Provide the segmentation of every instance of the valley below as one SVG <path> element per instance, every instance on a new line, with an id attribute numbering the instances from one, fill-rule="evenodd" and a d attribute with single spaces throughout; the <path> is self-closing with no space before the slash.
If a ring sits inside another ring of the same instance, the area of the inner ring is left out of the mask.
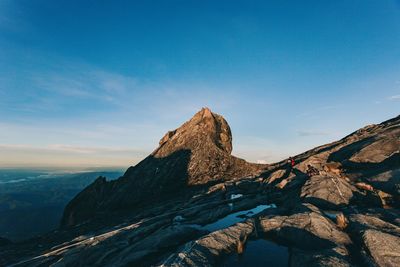
<path id="1" fill-rule="evenodd" d="M 80 191 L 92 182 L 99 176 L 106 176 L 111 179 L 115 179 L 122 175 L 122 171 L 116 170 L 97 171 L 89 170 L 80 171 L 72 170 L 50 169 L 18 169 L 6 168 L 0 170 L 0 236 L 15 241 L 20 241 L 57 229 L 61 219 L 63 211 L 67 203 Z"/>

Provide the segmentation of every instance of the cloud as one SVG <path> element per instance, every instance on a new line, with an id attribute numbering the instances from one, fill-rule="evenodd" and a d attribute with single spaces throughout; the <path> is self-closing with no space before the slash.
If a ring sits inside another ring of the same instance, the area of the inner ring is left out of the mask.
<path id="1" fill-rule="evenodd" d="M 115 105 L 129 93 L 132 94 L 137 88 L 137 79 L 119 74 L 100 70 L 96 68 L 81 64 L 71 64 L 72 68 L 62 68 L 61 70 L 51 71 L 34 72 L 30 74 L 34 86 L 46 92 L 50 98 L 53 97 L 61 96 L 78 99 L 107 102 L 110 104 L 111 102 Z"/>
<path id="2" fill-rule="evenodd" d="M 341 106 L 337 105 L 324 105 L 326 106 L 313 107 L 312 110 L 296 114 L 296 117 L 301 118 L 306 118 L 317 117 L 321 116 L 321 114 L 325 112 L 329 112 L 332 110 L 337 109 Z"/>
<path id="3" fill-rule="evenodd" d="M 322 136 L 331 135 L 329 134 L 331 133 L 322 131 L 314 130 L 301 130 L 297 131 L 297 133 L 299 136 Z"/>
<path id="4" fill-rule="evenodd" d="M 164 78 L 154 80 L 150 79 L 141 79 L 134 75 L 119 73 L 86 63 L 47 55 L 40 51 L 32 51 L 28 53 L 21 48 L 15 47 L 13 51 L 17 58 L 21 59 L 18 66 L 11 66 L 13 75 L 0 75 L 0 111 L 10 115 L 10 120 L 27 116 L 45 118 L 51 117 L 79 119 L 93 117 L 99 117 L 105 114 L 110 117 L 115 114 L 114 118 L 135 116 L 135 120 L 145 120 L 151 117 L 156 117 L 162 120 L 168 119 L 179 120 L 192 114 L 204 106 L 209 106 L 214 110 L 221 112 L 235 106 L 240 98 L 236 92 L 234 86 L 213 84 L 201 80 L 184 78 L 171 80 Z M 228 91 L 223 89 L 230 87 Z M 33 65 L 38 67 L 32 68 Z"/>
<path id="5" fill-rule="evenodd" d="M 400 100 L 400 95 L 392 95 L 394 96 L 390 96 L 388 99 L 393 101 Z"/>
<path id="6" fill-rule="evenodd" d="M 122 166 L 126 167 L 135 164 L 144 158 L 149 153 L 145 151 L 133 149 L 128 149 L 116 147 L 92 147 L 76 146 L 60 144 L 54 144 L 41 147 L 42 146 L 36 146 L 21 144 L 0 144 L 0 149 L 2 152 L 0 155 L 0 166 L 57 166 L 84 166 L 93 167 L 98 166 L 102 167 L 113 166 Z"/>
<path id="7" fill-rule="evenodd" d="M 73 153 L 84 154 L 108 153 L 133 153 L 142 155 L 146 153 L 146 151 L 140 150 L 123 148 L 115 147 L 93 147 L 77 146 L 62 144 L 52 144 L 40 147 L 41 146 L 36 146 L 21 144 L 0 144 L 0 149 L 14 150 L 39 151 L 67 152 Z"/>

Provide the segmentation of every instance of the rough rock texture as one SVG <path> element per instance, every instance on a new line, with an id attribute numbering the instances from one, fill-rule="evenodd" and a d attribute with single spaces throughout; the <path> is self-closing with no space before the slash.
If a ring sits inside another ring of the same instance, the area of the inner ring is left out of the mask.
<path id="1" fill-rule="evenodd" d="M 311 203 L 321 208 L 332 209 L 337 209 L 344 206 L 348 205 L 353 197 L 353 192 L 354 190 L 350 184 L 344 179 L 333 176 L 318 175 L 312 177 L 306 182 L 302 188 L 301 192 L 301 196 L 305 202 Z"/>
<path id="2" fill-rule="evenodd" d="M 231 148 L 230 130 L 225 121 L 205 108 L 191 120 L 176 130 L 168 132 L 160 142 L 160 147 L 138 165 L 129 169 L 123 177 L 112 183 L 101 177 L 81 193 L 67 208 L 64 223 L 69 226 L 103 212 L 102 221 L 93 220 L 54 232 L 37 239 L 5 246 L 0 251 L 0 265 L 7 265 L 19 262 L 21 266 L 206 266 L 223 265 L 224 255 L 236 252 L 238 242 L 246 235 L 250 239 L 265 238 L 288 248 L 288 266 L 400 266 L 399 246 L 400 242 L 399 159 L 400 116 L 380 124 L 367 126 L 338 141 L 312 149 L 294 157 L 295 166 L 290 166 L 286 160 L 270 165 L 260 174 L 262 166 L 249 164 L 230 156 Z M 254 213 L 247 211 L 259 205 L 275 203 L 277 207 Z M 122 203 L 130 211 L 117 217 L 110 211 Z M 143 210 L 136 206 L 139 198 L 149 205 Z M 275 257 L 274 252 L 258 253 L 257 257 Z M 307 173 L 309 163 L 320 175 Z M 203 225 L 213 224 L 212 230 Z M 241 211 L 245 213 L 238 216 L 234 213 Z"/>
<path id="3" fill-rule="evenodd" d="M 177 129 L 169 132 L 160 140 L 159 147 L 149 156 L 135 166 L 129 168 L 123 176 L 117 180 L 108 182 L 103 178 L 99 178 L 80 193 L 67 205 L 62 221 L 62 226 L 72 226 L 98 215 L 121 209 L 130 210 L 138 209 L 142 202 L 154 202 L 185 188 L 189 186 L 203 185 L 212 182 L 234 179 L 256 174 L 265 169 L 266 165 L 252 164 L 230 155 L 232 148 L 232 137 L 230 127 L 222 116 L 211 112 L 208 108 L 203 108 L 190 120 Z"/>
<path id="4" fill-rule="evenodd" d="M 362 237 L 363 243 L 366 248 L 373 259 L 379 266 L 400 266 L 400 239 L 398 236 L 394 236 L 380 231 L 372 230 L 368 230 L 364 232 Z"/>
<path id="5" fill-rule="evenodd" d="M 157 230 L 153 233 L 149 234 L 139 242 L 131 244 L 132 237 L 136 237 L 133 233 L 123 241 L 112 242 L 112 240 L 105 241 L 100 244 L 93 243 L 93 245 L 83 246 L 75 251 L 75 253 L 70 252 L 59 260 L 55 266 L 63 266 L 75 262 L 82 266 L 91 266 L 95 265 L 100 266 L 116 266 L 114 265 L 124 266 L 129 265 L 134 266 L 143 265 L 147 262 L 151 263 L 151 258 L 157 255 L 161 251 L 166 248 L 177 246 L 200 235 L 201 231 L 188 226 L 175 226 Z M 88 255 L 85 258 L 80 256 L 84 254 Z M 108 253 L 104 254 L 105 250 Z"/>
<path id="6" fill-rule="evenodd" d="M 4 246 L 12 244 L 13 243 L 9 240 L 5 238 L 0 237 L 0 246 Z"/>
<path id="7" fill-rule="evenodd" d="M 317 251 L 306 251 L 298 249 L 293 249 L 290 259 L 289 266 L 292 267 L 318 267 L 322 266 L 337 267 L 346 267 L 353 266 L 349 262 L 348 251 L 343 247 L 335 247 L 335 248 L 319 250 Z"/>
<path id="8" fill-rule="evenodd" d="M 337 227 L 332 221 L 322 215 L 318 210 L 313 208 L 315 211 L 309 209 L 310 206 L 303 206 L 299 211 L 299 212 L 289 216 L 270 216 L 260 218 L 260 223 L 261 229 L 267 236 L 271 236 L 280 242 L 289 246 L 309 250 L 315 250 L 334 247 L 340 245 L 347 245 L 351 243 L 351 241 L 347 234 L 341 231 Z"/>
<path id="9" fill-rule="evenodd" d="M 241 235 L 249 235 L 254 231 L 253 222 L 249 221 L 245 223 L 240 223 L 225 229 L 214 232 L 198 240 L 186 244 L 184 248 L 163 262 L 163 266 L 216 266 L 220 257 L 226 254 L 232 253 L 235 251 L 238 240 Z"/>
<path id="10" fill-rule="evenodd" d="M 378 217 L 378 214 L 361 214 L 357 213 L 349 216 L 350 225 L 349 230 L 350 235 L 354 237 L 355 240 L 363 246 L 368 254 L 378 266 L 400 266 L 400 227 L 384 220 Z M 387 220 L 389 218 L 383 218 Z"/>
<path id="11" fill-rule="evenodd" d="M 400 189 L 400 118 L 397 117 L 378 125 L 371 125 L 363 128 L 351 135 L 347 137 L 347 142 L 331 153 L 328 158 L 328 161 L 340 162 L 345 170 L 348 177 L 355 179 L 360 178 L 370 183 L 376 188 L 392 194 L 400 195 Z"/>

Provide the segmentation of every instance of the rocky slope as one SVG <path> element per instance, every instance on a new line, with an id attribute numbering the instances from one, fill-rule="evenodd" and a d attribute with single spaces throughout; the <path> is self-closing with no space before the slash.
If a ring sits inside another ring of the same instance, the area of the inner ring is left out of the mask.
<path id="1" fill-rule="evenodd" d="M 135 166 L 129 168 L 123 176 L 117 180 L 108 182 L 103 176 L 99 178 L 74 198 L 66 207 L 62 221 L 62 226 L 71 226 L 92 218 L 117 210 L 124 210 L 137 211 L 145 203 L 150 204 L 161 200 L 170 195 L 188 188 L 220 181 L 230 180 L 256 174 L 265 169 L 266 165 L 252 164 L 231 155 L 232 149 L 232 137 L 230 127 L 222 116 L 211 112 L 208 108 L 204 108 L 176 130 L 167 132 L 164 137 L 160 140 L 158 148 L 146 158 Z"/>
<path id="2" fill-rule="evenodd" d="M 5 238 L 0 237 L 0 247 L 3 246 L 10 245 L 12 242 L 9 240 Z"/>
<path id="3" fill-rule="evenodd" d="M 258 260 L 285 255 L 282 266 L 400 266 L 400 194 L 399 190 L 400 152 L 400 116 L 377 125 L 371 125 L 359 130 L 336 142 L 316 148 L 294 157 L 295 164 L 293 168 L 284 161 L 268 166 L 251 165 L 229 156 L 231 140 L 214 134 L 204 134 L 203 129 L 210 129 L 215 124 L 206 122 L 218 120 L 218 116 L 203 110 L 176 131 L 166 135 L 160 146 L 151 156 L 164 157 L 184 147 L 197 151 L 192 152 L 184 188 L 192 186 L 197 189 L 187 194 L 165 195 L 163 201 L 157 202 L 143 210 L 139 209 L 134 213 L 99 221 L 93 220 L 22 243 L 5 246 L 0 252 L 0 265 L 13 264 L 17 266 L 215 266 L 227 264 L 231 266 L 262 266 Z M 112 202 L 110 196 L 118 187 L 102 186 L 109 183 L 100 178 L 97 182 L 83 192 L 94 207 L 112 205 L 105 202 L 98 205 L 96 201 L 104 199 Z M 217 166 L 215 171 L 192 167 L 201 165 L 199 154 L 203 158 L 202 142 L 211 155 L 215 155 L 209 163 L 226 162 L 232 168 Z M 197 125 L 201 144 L 183 137 Z M 142 164 L 131 168 L 118 183 L 142 173 L 150 176 L 144 169 L 140 172 L 133 170 Z M 271 240 L 267 249 L 252 246 L 256 240 Z M 206 131 L 206 133 L 229 133 L 227 123 L 220 123 L 225 130 Z M 167 160 L 163 170 L 167 175 L 172 164 Z M 128 189 L 121 187 L 120 191 L 126 193 Z M 243 251 L 244 255 L 237 257 L 237 253 Z M 163 169 L 164 163 L 156 166 Z M 149 181 L 146 186 L 154 186 Z"/>

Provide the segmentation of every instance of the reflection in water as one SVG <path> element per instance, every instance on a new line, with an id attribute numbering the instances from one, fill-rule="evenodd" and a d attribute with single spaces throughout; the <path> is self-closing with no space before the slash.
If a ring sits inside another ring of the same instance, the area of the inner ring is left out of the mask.
<path id="1" fill-rule="evenodd" d="M 272 208 L 276 208 L 276 204 L 272 204 L 270 205 L 260 205 L 252 209 L 237 212 L 230 214 L 227 216 L 218 220 L 218 221 L 211 223 L 201 227 L 203 229 L 212 232 L 229 227 L 239 222 L 243 221 L 249 217 L 262 211 L 266 209 Z"/>
<path id="2" fill-rule="evenodd" d="M 231 194 L 231 195 L 230 199 L 233 200 L 239 198 L 240 198 L 244 195 L 240 194 Z"/>
<path id="3" fill-rule="evenodd" d="M 270 241 L 262 239 L 256 240 L 250 240 L 247 244 L 244 253 L 240 255 L 233 253 L 227 256 L 221 266 L 231 267 L 240 266 L 242 267 L 271 266 L 277 267 L 282 266 L 288 266 L 289 253 L 287 247 L 279 245 Z"/>

